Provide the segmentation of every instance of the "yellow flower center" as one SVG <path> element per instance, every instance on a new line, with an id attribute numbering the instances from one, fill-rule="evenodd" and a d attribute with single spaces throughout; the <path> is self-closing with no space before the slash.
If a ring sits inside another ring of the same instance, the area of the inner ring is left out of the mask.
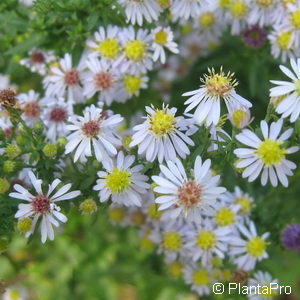
<path id="1" fill-rule="evenodd" d="M 214 217 L 214 219 L 218 226 L 225 226 L 232 225 L 235 221 L 235 213 L 230 210 L 229 208 L 223 207 L 220 209 L 219 209 Z"/>
<path id="2" fill-rule="evenodd" d="M 264 7 L 268 7 L 272 5 L 273 5 L 274 1 L 275 0 L 256 0 L 256 3 L 261 6 Z"/>
<path id="3" fill-rule="evenodd" d="M 162 9 L 164 9 L 170 6 L 170 0 L 157 0 L 158 3 Z"/>
<path id="4" fill-rule="evenodd" d="M 105 182 L 105 187 L 106 187 L 113 193 L 117 194 L 122 192 L 130 186 L 131 182 L 131 176 L 130 172 L 115 167 L 105 178 L 106 184 Z"/>
<path id="5" fill-rule="evenodd" d="M 145 54 L 145 52 L 146 44 L 141 41 L 137 40 L 135 40 L 127 42 L 124 48 L 125 54 L 127 58 L 131 60 L 136 62 L 140 61 L 144 58 Z"/>
<path id="6" fill-rule="evenodd" d="M 253 257 L 255 257 L 257 258 L 262 256 L 266 248 L 267 244 L 261 237 L 257 237 L 257 236 L 252 238 L 247 242 L 246 247 L 246 249 L 248 253 L 249 254 Z"/>
<path id="7" fill-rule="evenodd" d="M 300 10 L 296 10 L 298 11 L 295 11 L 291 13 L 289 19 L 290 17 L 290 21 L 293 26 L 297 29 L 300 29 Z"/>
<path id="8" fill-rule="evenodd" d="M 163 212 L 162 211 L 158 211 L 157 206 L 156 204 L 151 204 L 148 208 L 147 212 L 151 219 L 156 220 L 158 220 L 161 216 Z"/>
<path id="9" fill-rule="evenodd" d="M 86 199 L 80 204 L 79 209 L 83 215 L 90 215 L 96 212 L 97 210 L 97 205 L 94 200 L 90 199 Z"/>
<path id="10" fill-rule="evenodd" d="M 183 267 L 182 263 L 178 262 L 179 261 L 175 261 L 170 263 L 167 265 L 167 270 L 170 275 L 175 278 L 177 278 L 181 276 L 182 275 L 182 271 Z"/>
<path id="11" fill-rule="evenodd" d="M 14 289 L 12 290 L 10 290 L 9 293 L 9 299 L 13 300 L 17 300 L 21 298 L 21 294 L 18 290 Z"/>
<path id="12" fill-rule="evenodd" d="M 210 231 L 203 231 L 199 233 L 196 239 L 196 246 L 197 246 L 202 249 L 208 251 L 206 250 L 211 250 L 216 244 L 216 237 L 214 233 Z"/>
<path id="13" fill-rule="evenodd" d="M 192 280 L 193 284 L 200 286 L 203 285 L 207 285 L 209 283 L 209 279 L 208 272 L 206 270 L 202 269 L 198 269 L 197 271 L 196 269 L 192 275 Z"/>
<path id="14" fill-rule="evenodd" d="M 229 4 L 228 8 L 234 18 L 239 19 L 240 19 L 244 18 L 247 12 L 247 6 L 245 2 L 243 1 L 236 1 L 234 2 Z"/>
<path id="15" fill-rule="evenodd" d="M 219 73 L 215 73 L 214 69 L 210 70 L 209 68 L 209 74 L 204 75 L 204 79 L 201 79 L 201 83 L 202 81 L 206 87 L 209 94 L 213 97 L 223 97 L 231 91 L 238 83 L 233 78 L 233 73 L 228 72 L 228 74 L 224 74 L 222 67 Z"/>
<path id="16" fill-rule="evenodd" d="M 152 249 L 153 245 L 153 242 L 147 237 L 145 236 L 140 239 L 140 244 L 141 248 L 147 250 Z"/>
<path id="17" fill-rule="evenodd" d="M 98 50 L 101 56 L 108 59 L 115 59 L 117 56 L 120 50 L 120 47 L 117 40 L 115 39 L 106 39 L 108 40 L 101 41 L 98 46 L 97 50 Z"/>
<path id="18" fill-rule="evenodd" d="M 264 164 L 268 166 L 276 164 L 280 162 L 281 162 L 285 155 L 286 151 L 285 149 L 281 149 L 280 147 L 283 143 L 284 142 L 268 139 L 262 142 L 261 142 L 256 152 L 259 158 L 261 159 Z"/>
<path id="19" fill-rule="evenodd" d="M 121 222 L 124 218 L 125 214 L 124 215 L 124 210 L 120 208 L 114 207 L 113 207 L 108 210 L 108 215 L 109 219 L 117 223 Z"/>
<path id="20" fill-rule="evenodd" d="M 288 49 L 290 46 L 291 36 L 291 32 L 284 32 L 280 34 L 277 37 L 277 43 L 279 47 L 283 50 L 288 50 Z"/>
<path id="21" fill-rule="evenodd" d="M 247 113 L 243 110 L 235 110 L 232 114 L 232 120 L 235 127 L 239 127 L 244 120 L 245 120 Z"/>
<path id="22" fill-rule="evenodd" d="M 149 122 L 150 126 L 149 130 L 153 132 L 155 135 L 162 136 L 167 134 L 171 131 L 173 130 L 175 122 L 175 117 L 173 114 L 169 114 L 166 109 L 161 109 L 163 110 L 157 110 L 153 115 L 149 116 L 148 117 Z"/>
<path id="23" fill-rule="evenodd" d="M 221 8 L 225 8 L 228 7 L 231 1 L 232 0 L 219 0 L 219 5 Z"/>
<path id="24" fill-rule="evenodd" d="M 142 81 L 142 80 L 139 76 L 133 75 L 125 75 L 123 78 L 123 80 L 124 86 L 126 90 L 129 94 L 133 94 L 137 92 L 140 88 Z"/>
<path id="25" fill-rule="evenodd" d="M 296 80 L 295 82 L 294 80 L 295 91 L 299 96 L 300 94 L 300 80 Z"/>
<path id="26" fill-rule="evenodd" d="M 239 210 L 242 214 L 246 214 L 250 212 L 251 208 L 251 203 L 250 199 L 243 197 L 238 197 L 240 198 L 236 198 L 234 203 L 240 206 L 240 210 Z"/>
<path id="27" fill-rule="evenodd" d="M 162 45 L 166 44 L 168 36 L 166 32 L 162 30 L 156 33 L 155 32 L 154 41 L 155 42 L 158 44 Z"/>
<path id="28" fill-rule="evenodd" d="M 209 27 L 213 25 L 214 25 L 215 21 L 215 15 L 211 12 L 206 12 L 199 16 L 199 24 L 204 27 Z"/>
<path id="29" fill-rule="evenodd" d="M 168 233 L 164 233 L 162 239 L 162 246 L 165 250 L 170 251 L 179 251 L 182 247 L 182 239 L 180 234 L 176 232 L 166 232 Z"/>
<path id="30" fill-rule="evenodd" d="M 296 0 L 281 0 L 281 3 L 285 6 L 287 6 L 287 4 L 292 3 L 292 4 L 296 3 Z"/>

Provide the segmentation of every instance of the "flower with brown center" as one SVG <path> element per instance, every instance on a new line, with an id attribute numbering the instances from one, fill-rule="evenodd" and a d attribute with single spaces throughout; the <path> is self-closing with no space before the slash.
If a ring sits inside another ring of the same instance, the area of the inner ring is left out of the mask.
<path id="1" fill-rule="evenodd" d="M 68 114 L 66 110 L 64 108 L 60 107 L 56 107 L 52 109 L 50 113 L 50 120 L 56 123 L 58 123 L 63 122 L 67 120 Z"/>
<path id="2" fill-rule="evenodd" d="M 24 115 L 28 118 L 38 118 L 40 114 L 40 107 L 37 101 L 28 101 L 30 102 L 23 103 L 22 107 L 22 111 Z"/>
<path id="3" fill-rule="evenodd" d="M 180 204 L 184 206 L 187 209 L 197 206 L 201 199 L 201 196 L 202 190 L 200 186 L 197 182 L 193 180 L 190 180 L 186 182 L 178 189 L 178 197 Z"/>
<path id="4" fill-rule="evenodd" d="M 36 213 L 45 214 L 49 212 L 50 208 L 51 200 L 47 197 L 44 195 L 40 194 L 33 198 L 32 201 L 32 207 L 34 212 Z"/>
<path id="5" fill-rule="evenodd" d="M 79 74 L 77 70 L 76 69 L 72 69 L 68 71 L 65 74 L 64 78 L 65 84 L 69 86 L 76 85 L 79 83 Z"/>
<path id="6" fill-rule="evenodd" d="M 88 122 L 83 124 L 82 129 L 83 134 L 89 137 L 95 137 L 98 133 L 100 129 L 99 123 L 100 122 L 96 120 L 92 120 Z"/>
<path id="7" fill-rule="evenodd" d="M 95 85 L 101 90 L 105 90 L 109 89 L 112 85 L 113 84 L 113 80 L 112 75 L 108 72 L 100 72 L 96 74 L 94 78 L 95 82 Z"/>

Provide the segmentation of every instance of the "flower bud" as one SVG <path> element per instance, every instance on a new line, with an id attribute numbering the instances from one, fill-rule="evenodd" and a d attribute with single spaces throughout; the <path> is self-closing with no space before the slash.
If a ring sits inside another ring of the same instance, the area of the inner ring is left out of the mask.
<path id="1" fill-rule="evenodd" d="M 24 218 L 20 218 L 18 221 L 17 227 L 19 232 L 24 234 L 25 233 L 29 231 L 32 227 L 32 220 L 30 218 L 26 217 Z"/>
<path id="2" fill-rule="evenodd" d="M 58 138 L 57 139 L 57 143 L 59 147 L 65 147 L 65 146 L 67 143 L 67 139 L 64 137 L 60 137 Z"/>
<path id="3" fill-rule="evenodd" d="M 244 128 L 250 124 L 252 120 L 251 117 L 250 110 L 246 108 L 240 108 L 231 111 L 228 116 L 228 118 L 233 126 L 239 129 L 243 129 Z"/>
<path id="4" fill-rule="evenodd" d="M 21 152 L 20 148 L 16 145 L 14 144 L 10 144 L 8 145 L 7 145 L 5 149 L 5 153 L 8 157 L 12 159 L 18 156 Z"/>
<path id="5" fill-rule="evenodd" d="M 98 208 L 96 202 L 92 199 L 86 199 L 80 204 L 79 209 L 82 215 L 90 215 L 96 212 Z"/>
<path id="6" fill-rule="evenodd" d="M 37 122 L 33 125 L 33 129 L 36 134 L 41 134 L 43 131 L 43 126 L 41 122 Z"/>
<path id="7" fill-rule="evenodd" d="M 129 143 L 130 144 L 132 140 L 131 136 L 125 136 L 122 140 L 122 144 L 125 150 L 130 151 L 131 147 L 130 149 Z"/>
<path id="8" fill-rule="evenodd" d="M 10 183 L 4 178 L 0 178 L 0 194 L 4 194 L 5 193 L 9 190 L 10 186 Z"/>
<path id="9" fill-rule="evenodd" d="M 17 101 L 16 97 L 16 93 L 14 90 L 10 89 L 5 89 L 0 91 L 0 106 L 1 106 L 6 109 L 9 108 L 14 108 L 16 105 Z"/>
<path id="10" fill-rule="evenodd" d="M 16 169 L 16 162 L 15 162 L 11 160 L 6 160 L 3 165 L 3 172 L 6 173 L 11 173 L 15 171 Z"/>
<path id="11" fill-rule="evenodd" d="M 46 144 L 43 148 L 43 153 L 44 153 L 46 157 L 52 158 L 56 156 L 57 154 L 57 146 L 54 144 Z"/>

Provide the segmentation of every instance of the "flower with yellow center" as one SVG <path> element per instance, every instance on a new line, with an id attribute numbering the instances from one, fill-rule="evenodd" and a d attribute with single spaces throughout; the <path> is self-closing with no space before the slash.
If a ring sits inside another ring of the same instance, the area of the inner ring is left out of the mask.
<path id="1" fill-rule="evenodd" d="M 287 154 L 295 152 L 299 149 L 297 146 L 288 148 L 284 148 L 284 141 L 288 139 L 294 130 L 289 129 L 279 136 L 284 121 L 281 118 L 279 121 L 271 123 L 270 127 L 265 121 L 261 121 L 260 125 L 264 140 L 261 140 L 256 134 L 249 130 L 245 129 L 239 134 L 236 137 L 238 141 L 252 148 L 239 148 L 233 151 L 241 160 L 236 164 L 237 168 L 244 168 L 242 175 L 245 179 L 246 176 L 250 182 L 256 179 L 262 171 L 261 182 L 264 186 L 270 178 L 272 186 L 277 186 L 279 180 L 284 186 L 288 186 L 288 181 L 287 176 L 293 175 L 292 174 L 291 170 L 295 168 L 296 166 L 285 158 Z"/>
<path id="2" fill-rule="evenodd" d="M 200 25 L 204 27 L 210 27 L 214 25 L 216 20 L 215 21 L 215 17 L 214 13 L 210 12 L 206 12 L 202 14 L 198 17 L 199 26 Z"/>
<path id="3" fill-rule="evenodd" d="M 299 28 L 300 30 L 300 10 L 296 10 L 292 12 L 291 12 L 289 16 L 289 20 L 291 24 L 294 28 L 298 30 Z"/>
<path id="4" fill-rule="evenodd" d="M 208 285 L 209 281 L 209 278 L 208 271 L 204 269 L 196 269 L 192 275 L 192 278 L 193 284 L 201 286 L 202 285 Z"/>
<path id="5" fill-rule="evenodd" d="M 274 0 L 256 0 L 256 4 L 257 4 L 262 7 L 269 7 L 273 5 L 274 4 Z"/>
<path id="6" fill-rule="evenodd" d="M 139 154 L 145 154 L 147 161 L 153 161 L 157 156 L 160 163 L 163 159 L 176 161 L 176 152 L 180 157 L 185 158 L 190 152 L 186 144 L 194 145 L 193 141 L 185 134 L 182 132 L 188 130 L 188 125 L 187 120 L 182 117 L 177 117 L 175 116 L 177 109 L 168 107 L 163 105 L 162 109 L 156 109 L 153 107 L 146 107 L 146 111 L 148 114 L 144 123 L 137 125 L 132 129 L 137 132 L 133 136 L 130 145 L 132 147 L 139 145 Z"/>
<path id="7" fill-rule="evenodd" d="M 252 106 L 250 102 L 236 93 L 235 88 L 239 83 L 234 79 L 234 73 L 229 72 L 226 74 L 221 67 L 220 71 L 217 72 L 213 69 L 208 69 L 208 74 L 206 74 L 200 80 L 202 84 L 199 89 L 189 92 L 183 94 L 183 96 L 192 96 L 183 104 L 188 105 L 185 111 L 186 113 L 195 108 L 194 118 L 197 123 L 202 124 L 205 122 L 205 126 L 217 125 L 220 119 L 221 111 L 221 101 L 223 100 L 226 104 L 228 110 L 232 111 L 238 107 L 248 108 Z"/>
<path id="8" fill-rule="evenodd" d="M 120 150 L 115 161 L 107 161 L 103 162 L 104 168 L 107 170 L 98 172 L 99 179 L 93 189 L 99 191 L 100 202 L 105 202 L 111 197 L 113 203 L 126 205 L 127 206 L 141 206 L 141 194 L 145 194 L 150 186 L 146 182 L 149 178 L 146 176 L 141 174 L 142 165 L 132 166 L 135 160 L 135 156 L 124 156 L 124 153 Z"/>
<path id="9" fill-rule="evenodd" d="M 158 210 L 158 206 L 154 203 L 150 205 L 149 206 L 147 210 L 148 216 L 153 220 L 159 220 L 163 212 Z"/>
<path id="10" fill-rule="evenodd" d="M 250 110 L 246 108 L 237 108 L 239 109 L 234 109 L 228 116 L 228 118 L 234 127 L 241 129 L 247 126 L 251 123 L 252 119 L 251 118 Z"/>
<path id="11" fill-rule="evenodd" d="M 146 51 L 145 50 L 147 45 L 143 42 L 138 40 L 133 40 L 127 42 L 124 47 L 124 51 L 126 58 L 127 58 L 136 62 L 139 61 L 141 61 L 144 57 L 146 53 Z"/>
<path id="12" fill-rule="evenodd" d="M 109 220 L 113 222 L 114 223 L 119 224 L 124 220 L 125 216 L 125 212 L 123 208 L 118 206 L 110 206 L 107 212 Z"/>
<path id="13" fill-rule="evenodd" d="M 249 214 L 251 210 L 252 206 L 252 199 L 244 197 L 239 197 L 235 199 L 234 204 L 238 205 L 240 208 L 239 212 L 244 215 Z"/>
<path id="14" fill-rule="evenodd" d="M 234 224 L 236 220 L 236 216 L 234 211 L 227 207 L 221 207 L 216 213 L 214 217 L 214 219 L 217 225 L 220 226 L 229 226 Z"/>
<path id="15" fill-rule="evenodd" d="M 219 3 L 218 3 L 221 8 L 223 8 L 223 9 L 228 7 L 232 0 L 219 0 Z"/>
<path id="16" fill-rule="evenodd" d="M 247 5 L 244 1 L 236 0 L 238 1 L 233 1 L 229 3 L 228 8 L 228 9 L 233 17 L 237 19 L 243 19 L 245 18 L 248 11 L 248 9 Z"/>
<path id="17" fill-rule="evenodd" d="M 266 233 L 261 236 L 257 235 L 257 232 L 254 223 L 251 221 L 247 226 L 247 228 L 245 224 L 240 224 L 237 226 L 242 236 L 232 238 L 230 242 L 231 246 L 230 249 L 230 253 L 233 258 L 234 263 L 236 264 L 238 269 L 241 269 L 247 271 L 254 269 L 257 262 L 268 257 L 266 250 L 268 243 L 266 240 L 270 233 Z M 244 236 L 245 240 L 241 237 Z"/>
<path id="18" fill-rule="evenodd" d="M 120 47 L 118 41 L 115 39 L 108 39 L 101 41 L 96 49 L 98 50 L 101 57 L 108 59 L 116 59 L 119 53 L 120 49 Z"/>
<path id="19" fill-rule="evenodd" d="M 167 232 L 163 234 L 161 244 L 163 248 L 167 251 L 176 252 L 180 251 L 182 248 L 182 239 L 181 235 L 177 232 L 173 231 L 174 232 Z"/>
<path id="20" fill-rule="evenodd" d="M 165 9 L 169 7 L 170 5 L 170 0 L 157 0 L 158 3 L 162 9 Z"/>
<path id="21" fill-rule="evenodd" d="M 142 80 L 141 76 L 139 75 L 124 75 L 123 79 L 123 83 L 126 91 L 129 95 L 133 95 L 138 94 L 139 91 L 141 86 Z"/>
<path id="22" fill-rule="evenodd" d="M 163 30 L 159 30 L 161 31 L 156 32 L 154 36 L 154 42 L 158 43 L 156 44 L 164 45 L 167 41 L 167 37 L 168 37 L 167 33 Z"/>
<path id="23" fill-rule="evenodd" d="M 174 261 L 166 265 L 167 270 L 168 274 L 174 278 L 178 278 L 182 276 L 183 266 L 184 265 L 180 262 L 178 261 Z"/>
<path id="24" fill-rule="evenodd" d="M 203 231 L 198 234 L 198 235 L 195 242 L 197 247 L 198 247 L 204 250 L 211 250 L 216 244 L 216 237 L 214 233 L 210 231 Z"/>

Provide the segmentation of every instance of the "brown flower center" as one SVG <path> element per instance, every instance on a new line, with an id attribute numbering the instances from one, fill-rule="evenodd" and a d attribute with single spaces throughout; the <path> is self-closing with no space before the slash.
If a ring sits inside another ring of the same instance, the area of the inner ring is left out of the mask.
<path id="1" fill-rule="evenodd" d="M 183 186 L 178 189 L 178 195 L 179 203 L 185 207 L 186 208 L 190 208 L 196 206 L 199 202 L 201 197 L 202 191 L 201 187 L 197 184 L 197 182 L 193 180 L 189 180 L 183 184 Z"/>
<path id="2" fill-rule="evenodd" d="M 66 85 L 75 85 L 79 83 L 79 75 L 77 70 L 76 69 L 73 69 L 69 70 L 69 71 L 65 73 L 64 82 L 65 80 Z"/>
<path id="3" fill-rule="evenodd" d="M 49 198 L 48 198 L 44 195 L 37 195 L 32 201 L 32 205 L 34 212 L 44 214 L 48 212 L 49 212 L 50 208 L 50 204 L 51 202 Z"/>
<path id="4" fill-rule="evenodd" d="M 100 72 L 96 74 L 94 79 L 95 81 L 96 86 L 101 90 L 104 90 L 110 88 L 112 85 L 113 79 L 110 73 L 108 72 Z"/>
<path id="5" fill-rule="evenodd" d="M 40 109 L 39 105 L 36 101 L 32 101 L 24 104 L 22 109 L 25 116 L 29 118 L 37 118 L 40 114 Z"/>
<path id="6" fill-rule="evenodd" d="M 63 108 L 59 107 L 55 107 L 50 113 L 50 120 L 54 122 L 58 122 L 56 123 L 62 122 L 66 120 L 68 115 L 66 111 Z"/>
<path id="7" fill-rule="evenodd" d="M 86 123 L 82 126 L 82 130 L 84 134 L 85 135 L 89 137 L 93 137 L 97 135 L 99 131 L 100 127 L 99 126 L 99 121 L 98 121 L 93 120 Z"/>
<path id="8" fill-rule="evenodd" d="M 45 61 L 45 58 L 42 52 L 33 52 L 30 57 L 31 62 L 36 63 L 41 63 Z"/>

